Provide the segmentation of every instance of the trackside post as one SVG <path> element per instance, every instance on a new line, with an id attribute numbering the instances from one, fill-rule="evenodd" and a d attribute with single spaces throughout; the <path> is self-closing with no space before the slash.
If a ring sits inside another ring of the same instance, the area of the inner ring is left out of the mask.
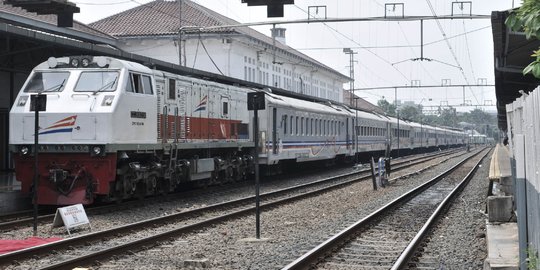
<path id="1" fill-rule="evenodd" d="M 38 206 L 37 202 L 38 198 L 38 181 L 39 177 L 38 168 L 38 151 L 39 139 L 38 141 L 39 133 L 39 111 L 46 111 L 46 106 L 47 96 L 42 94 L 35 95 L 31 95 L 30 111 L 35 111 L 34 139 L 34 158 L 35 162 L 34 166 L 34 170 L 33 189 L 34 189 L 33 196 L 33 236 L 37 236 L 37 224 Z"/>
<path id="2" fill-rule="evenodd" d="M 259 170 L 259 137 L 258 110 L 265 110 L 265 104 L 264 93 L 260 92 L 249 92 L 248 95 L 248 110 L 253 110 L 254 112 L 253 126 L 254 132 L 254 139 L 255 151 L 254 155 L 255 171 L 255 183 L 256 189 L 255 193 L 256 201 L 256 238 L 260 240 L 260 199 L 259 195 L 260 191 Z M 265 145 L 265 143 L 262 144 Z"/>

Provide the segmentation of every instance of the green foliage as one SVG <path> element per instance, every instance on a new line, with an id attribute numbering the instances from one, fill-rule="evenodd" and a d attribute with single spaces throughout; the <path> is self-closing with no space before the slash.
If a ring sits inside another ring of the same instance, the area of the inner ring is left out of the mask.
<path id="1" fill-rule="evenodd" d="M 377 106 L 381 108 L 386 114 L 391 116 L 395 116 L 396 106 L 393 104 L 391 104 L 383 98 L 377 102 Z"/>
<path id="2" fill-rule="evenodd" d="M 505 23 L 512 31 L 521 31 L 525 33 L 527 40 L 532 38 L 539 39 L 540 37 L 540 0 L 524 0 L 522 5 L 519 9 L 511 11 L 505 22 Z M 523 75 L 530 73 L 537 78 L 540 78 L 540 49 L 537 49 L 531 56 L 536 59 L 523 70 Z"/>
<path id="3" fill-rule="evenodd" d="M 400 107 L 399 112 L 399 118 L 410 121 L 436 126 L 441 126 L 463 128 L 462 122 L 466 123 L 465 129 L 474 129 L 483 134 L 497 138 L 499 132 L 497 126 L 497 116 L 489 114 L 480 109 L 475 109 L 469 112 L 461 113 L 457 113 L 455 108 L 439 108 L 437 115 L 424 115 L 422 111 L 422 106 L 411 106 L 409 105 Z M 383 99 L 377 102 L 378 106 L 389 116 L 395 117 L 395 105 Z"/>
<path id="4" fill-rule="evenodd" d="M 399 110 L 399 114 L 400 118 L 410 121 L 419 122 L 422 120 L 422 116 L 423 116 L 422 112 L 422 108 L 418 106 L 404 106 Z"/>
<path id="5" fill-rule="evenodd" d="M 539 261 L 537 252 L 535 250 L 532 246 L 529 246 L 526 251 L 527 255 L 527 269 L 536 270 Z"/>

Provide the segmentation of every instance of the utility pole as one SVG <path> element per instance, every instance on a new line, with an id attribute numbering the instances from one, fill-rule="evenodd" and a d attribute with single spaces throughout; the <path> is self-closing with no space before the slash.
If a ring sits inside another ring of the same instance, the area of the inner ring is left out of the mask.
<path id="1" fill-rule="evenodd" d="M 395 106 L 397 122 L 397 150 L 396 157 L 399 157 L 400 141 L 400 132 L 399 123 L 400 125 L 399 113 L 397 101 L 397 87 L 394 88 L 395 92 Z"/>
<path id="2" fill-rule="evenodd" d="M 177 0 L 179 7 L 179 21 L 178 40 L 178 49 L 179 61 L 179 65 L 182 66 L 182 0 Z"/>
<path id="3" fill-rule="evenodd" d="M 343 51 L 344 53 L 349 55 L 350 57 L 350 66 L 349 64 L 350 72 L 350 90 L 351 98 L 354 96 L 356 102 L 355 107 L 355 119 L 353 127 L 354 127 L 355 143 L 355 159 L 357 163 L 358 161 L 358 122 L 358 113 L 357 102 L 357 98 L 354 92 L 354 80 L 355 82 L 354 75 L 354 55 L 358 53 L 349 48 L 344 48 Z M 352 105 L 352 99 L 351 100 L 351 107 Z"/>

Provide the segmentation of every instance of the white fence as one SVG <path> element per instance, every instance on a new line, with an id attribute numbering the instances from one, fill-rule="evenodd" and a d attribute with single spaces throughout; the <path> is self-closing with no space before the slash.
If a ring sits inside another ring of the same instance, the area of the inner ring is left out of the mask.
<path id="1" fill-rule="evenodd" d="M 538 258 L 540 247 L 540 132 L 540 87 L 535 90 L 519 98 L 511 104 L 506 105 L 508 126 L 508 137 L 514 166 L 513 175 L 516 181 L 514 186 L 516 187 L 515 198 L 517 209 L 520 244 L 520 254 L 522 264 L 525 253 L 530 254 L 529 256 Z M 535 268 L 540 269 L 540 265 L 537 264 Z"/>

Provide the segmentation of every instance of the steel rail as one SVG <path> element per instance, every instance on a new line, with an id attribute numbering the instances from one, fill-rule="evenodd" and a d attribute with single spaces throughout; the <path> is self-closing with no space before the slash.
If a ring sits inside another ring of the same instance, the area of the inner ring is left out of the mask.
<path id="1" fill-rule="evenodd" d="M 481 153 L 485 149 L 483 149 L 464 159 L 449 169 L 436 176 L 430 180 L 397 198 L 368 215 L 325 241 L 281 269 L 283 270 L 310 269 L 322 258 L 332 253 L 336 246 L 347 241 L 357 230 L 357 229 L 365 226 L 384 214 L 388 210 L 412 198 L 454 171 L 466 162 Z"/>
<path id="2" fill-rule="evenodd" d="M 234 204 L 241 204 L 253 202 L 254 198 L 253 196 L 216 204 L 173 214 L 167 216 L 159 217 L 116 227 L 106 231 L 101 231 L 87 234 L 42 245 L 0 255 L 0 265 L 16 260 L 22 260 L 37 255 L 49 253 L 53 250 L 69 248 L 80 243 L 87 243 L 85 242 L 100 240 L 106 237 L 124 233 L 127 231 L 140 230 L 153 226 L 159 225 L 186 218 L 194 215 L 198 215 L 203 212 L 212 211 L 225 207 L 229 207 Z M 365 176 L 342 182 L 294 196 L 277 200 L 271 203 L 268 203 L 262 206 L 263 208 L 286 203 L 327 192 L 330 190 L 335 189 L 358 182 L 361 179 L 370 179 L 370 174 Z M 325 179 L 317 181 L 299 185 L 262 194 L 262 198 L 266 198 L 271 196 L 275 196 L 307 187 L 323 182 Z M 232 218 L 249 212 L 255 208 L 250 208 L 232 213 L 226 216 L 210 219 L 201 223 L 203 227 L 214 222 Z M 194 224 L 178 229 L 183 233 L 193 230 L 193 226 L 200 228 Z M 344 176 L 342 175 L 326 179 L 333 179 Z M 96 258 L 104 255 L 95 254 Z M 408 166 L 414 165 L 409 162 Z M 119 252 L 123 249 L 120 247 Z M 139 242 L 134 242 L 133 245 Z M 420 163 L 424 161 L 417 161 Z M 159 237 L 154 239 L 160 239 Z"/>
<path id="3" fill-rule="evenodd" d="M 139 205 L 141 201 L 132 201 L 128 202 L 124 202 L 122 205 L 109 205 L 89 208 L 86 213 L 98 213 L 108 211 L 114 211 L 128 208 Z M 411 166 L 419 162 L 411 163 L 420 160 L 428 159 L 432 157 L 440 157 L 453 154 L 460 151 L 447 151 L 449 152 L 431 154 L 404 160 L 396 162 L 397 167 L 393 168 L 393 171 L 397 171 L 403 168 L 398 166 L 404 164 Z M 26 217 L 15 220 L 3 222 L 0 222 L 0 230 L 6 230 L 12 228 L 20 227 L 33 223 L 33 217 Z M 51 222 L 56 214 L 46 214 L 38 216 L 38 222 Z M 291 187 L 290 188 L 296 187 L 297 188 L 308 187 L 326 181 L 331 181 L 332 177 L 317 181 Z M 361 170 L 349 173 L 342 174 L 334 177 L 333 178 L 342 177 L 346 177 L 347 175 L 351 175 L 369 172 L 370 169 L 361 169 Z M 22 211 L 9 214 L 9 217 L 15 217 L 19 215 L 33 214 L 32 210 L 27 211 Z M 178 196 L 178 194 L 168 194 L 172 199 Z"/>
<path id="4" fill-rule="evenodd" d="M 488 150 L 474 166 L 471 170 L 466 176 L 450 193 L 439 205 L 434 212 L 418 232 L 413 239 L 398 258 L 394 264 L 391 269 L 393 270 L 402 269 L 408 263 L 409 259 L 413 256 L 416 249 L 423 240 L 428 231 L 436 222 L 440 216 L 444 211 L 445 207 L 449 205 L 457 194 L 461 192 L 472 178 L 477 170 L 479 165 L 490 152 Z"/>

